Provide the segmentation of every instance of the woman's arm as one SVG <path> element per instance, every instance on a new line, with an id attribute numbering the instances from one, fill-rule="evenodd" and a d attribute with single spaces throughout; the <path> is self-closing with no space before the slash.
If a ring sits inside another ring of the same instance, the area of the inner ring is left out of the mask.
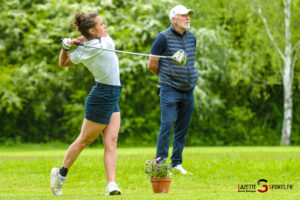
<path id="1" fill-rule="evenodd" d="M 59 66 L 61 67 L 65 67 L 74 65 L 74 63 L 73 63 L 68 55 L 68 51 L 70 50 L 71 45 L 76 46 L 78 46 L 77 43 L 84 43 L 82 42 L 87 41 L 85 37 L 83 36 L 79 36 L 78 38 L 70 39 L 72 38 L 67 38 L 63 39 L 62 44 L 63 42 L 63 48 L 61 50 L 59 58 Z"/>
<path id="2" fill-rule="evenodd" d="M 73 66 L 74 64 L 70 59 L 69 55 L 68 57 L 68 52 L 66 50 L 62 49 L 61 50 L 59 58 L 59 66 L 62 67 Z"/>

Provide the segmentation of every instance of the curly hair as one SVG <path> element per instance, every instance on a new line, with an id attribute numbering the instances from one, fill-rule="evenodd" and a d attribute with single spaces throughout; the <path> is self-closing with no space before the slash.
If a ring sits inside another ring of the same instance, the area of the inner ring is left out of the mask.
<path id="1" fill-rule="evenodd" d="M 95 18 L 100 15 L 96 14 L 98 13 L 85 14 L 82 12 L 78 12 L 80 13 L 76 13 L 74 19 L 74 24 L 77 28 L 77 29 L 84 37 L 89 38 L 91 37 L 90 33 L 87 31 L 91 28 L 94 28 L 97 22 L 96 22 Z"/>

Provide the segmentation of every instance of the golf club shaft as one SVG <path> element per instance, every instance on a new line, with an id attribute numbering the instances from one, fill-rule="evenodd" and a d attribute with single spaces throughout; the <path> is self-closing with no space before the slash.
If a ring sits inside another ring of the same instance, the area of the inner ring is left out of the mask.
<path id="1" fill-rule="evenodd" d="M 167 56 L 155 55 L 147 54 L 132 52 L 125 51 L 119 50 L 108 49 L 100 47 L 91 46 L 82 44 L 83 43 L 77 43 L 78 46 L 82 46 L 90 48 L 94 48 L 107 51 L 122 53 L 134 55 L 143 56 L 152 57 L 163 58 L 168 59 L 172 59 L 172 57 L 171 56 Z"/>

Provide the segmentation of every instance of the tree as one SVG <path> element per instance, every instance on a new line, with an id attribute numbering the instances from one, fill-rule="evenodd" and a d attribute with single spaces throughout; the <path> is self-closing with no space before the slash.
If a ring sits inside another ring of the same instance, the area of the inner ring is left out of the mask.
<path id="1" fill-rule="evenodd" d="M 267 31 L 267 33 L 271 41 L 274 45 L 280 56 L 284 64 L 282 72 L 282 78 L 284 90 L 284 113 L 282 130 L 281 137 L 281 144 L 286 146 L 290 145 L 290 139 L 292 127 L 293 109 L 293 101 L 292 88 L 294 76 L 294 69 L 297 58 L 297 53 L 298 55 L 299 47 L 294 53 L 291 40 L 291 30 L 290 26 L 291 22 L 291 0 L 283 0 L 284 8 L 285 33 L 285 43 L 284 54 L 277 44 L 268 26 L 266 18 L 262 14 L 261 7 L 258 11 L 262 19 Z M 294 46 L 297 47 L 297 45 Z"/>

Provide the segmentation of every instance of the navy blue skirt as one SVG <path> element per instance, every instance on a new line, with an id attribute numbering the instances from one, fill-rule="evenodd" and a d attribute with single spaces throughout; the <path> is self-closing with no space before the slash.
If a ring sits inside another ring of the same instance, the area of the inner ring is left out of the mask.
<path id="1" fill-rule="evenodd" d="M 102 124 L 109 124 L 111 116 L 113 112 L 120 112 L 120 111 L 118 103 L 121 93 L 122 90 L 122 86 L 117 86 L 98 83 L 96 81 L 96 85 L 92 87 L 92 89 L 89 94 L 86 100 L 85 107 L 85 118 L 94 122 L 96 122 Z"/>

